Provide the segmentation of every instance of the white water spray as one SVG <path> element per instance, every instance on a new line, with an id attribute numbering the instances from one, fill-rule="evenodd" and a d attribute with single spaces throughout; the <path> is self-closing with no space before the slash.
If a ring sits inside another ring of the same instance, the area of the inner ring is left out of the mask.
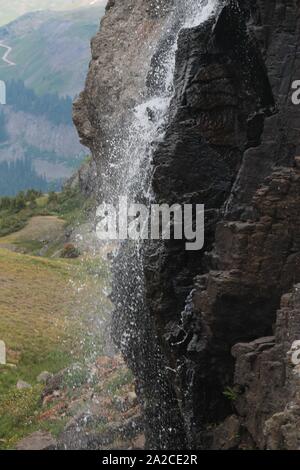
<path id="1" fill-rule="evenodd" d="M 151 204 L 152 198 L 152 159 L 156 146 L 164 137 L 170 104 L 174 93 L 174 88 L 173 84 L 178 37 L 181 30 L 185 28 L 192 28 L 204 22 L 213 15 L 219 0 L 177 0 L 172 11 L 167 20 L 161 40 L 166 46 L 161 58 L 156 65 L 154 85 L 150 95 L 144 102 L 133 109 L 131 122 L 122 137 L 116 137 L 111 144 L 112 149 L 107 167 L 103 175 L 105 203 L 116 203 L 119 197 L 126 197 L 130 204 L 136 203 Z M 125 350 L 129 343 L 141 341 L 137 336 L 136 319 L 136 313 L 143 311 L 144 293 L 143 246 L 142 241 L 121 242 L 117 250 L 126 251 L 127 256 L 117 256 L 114 269 L 117 273 L 113 289 L 126 294 L 126 299 L 122 299 L 122 294 L 116 294 L 114 301 L 117 310 L 121 311 L 125 324 L 122 332 L 121 347 Z"/>
<path id="2" fill-rule="evenodd" d="M 151 197 L 151 169 L 152 157 L 155 146 L 163 138 L 171 100 L 174 92 L 173 83 L 178 36 L 182 29 L 195 27 L 206 21 L 215 11 L 219 0 L 177 0 L 166 24 L 163 33 L 169 43 L 167 53 L 165 53 L 156 73 L 157 82 L 160 82 L 159 92 L 155 92 L 142 103 L 134 108 L 132 112 L 132 118 L 127 130 L 121 137 L 116 136 L 111 143 L 111 150 L 108 165 L 103 176 L 104 186 L 104 194 L 107 198 L 105 202 L 112 202 L 121 196 L 126 196 L 131 203 L 148 202 Z M 172 33 L 172 38 L 167 37 Z"/>
<path id="3" fill-rule="evenodd" d="M 148 94 L 144 101 L 133 109 L 130 123 L 120 137 L 116 135 L 111 144 L 111 151 L 106 169 L 103 175 L 103 192 L 106 203 L 117 204 L 119 197 L 126 197 L 130 204 L 139 204 L 150 205 L 153 199 L 152 188 L 152 159 L 158 144 L 164 139 L 171 101 L 174 94 L 174 77 L 178 37 L 182 29 L 194 27 L 203 23 L 213 15 L 219 2 L 218 0 L 177 0 L 166 22 L 160 43 L 161 47 L 155 62 L 149 69 L 150 83 Z M 165 373 L 161 365 L 161 358 L 158 344 L 155 340 L 155 329 L 152 325 L 153 320 L 145 304 L 144 245 L 142 241 L 127 240 L 119 243 L 113 267 L 113 289 L 112 298 L 115 308 L 112 321 L 112 327 L 114 339 L 123 353 L 138 380 L 139 386 L 143 391 L 144 409 L 146 417 L 154 420 L 158 441 L 164 442 L 164 436 L 176 436 L 176 427 L 164 428 L 164 412 L 169 406 L 169 393 L 165 384 Z"/>
<path id="4" fill-rule="evenodd" d="M 129 124 L 110 143 L 110 152 L 102 174 L 102 184 L 103 202 L 116 205 L 120 197 L 126 197 L 130 204 L 139 204 L 150 205 L 153 199 L 152 188 L 152 158 L 159 142 L 163 140 L 169 115 L 170 104 L 174 93 L 174 77 L 178 37 L 182 29 L 194 27 L 203 23 L 213 15 L 219 2 L 215 0 L 176 0 L 172 11 L 166 21 L 160 42 L 162 46 L 155 64 L 148 67 L 152 80 L 152 84 L 144 101 L 133 109 Z M 114 339 L 126 357 L 130 356 L 131 367 L 146 381 L 149 368 L 155 362 L 153 357 L 157 352 L 151 350 L 151 320 L 145 307 L 144 260 L 144 246 L 142 241 L 128 241 L 118 243 L 113 269 L 113 287 L 112 298 L 115 308 L 112 325 Z M 160 372 L 158 368 L 153 380 L 159 380 Z"/>

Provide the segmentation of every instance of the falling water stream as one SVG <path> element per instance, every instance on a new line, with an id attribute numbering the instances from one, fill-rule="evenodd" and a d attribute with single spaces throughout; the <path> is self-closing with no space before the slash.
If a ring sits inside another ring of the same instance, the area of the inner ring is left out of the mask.
<path id="1" fill-rule="evenodd" d="M 182 29 L 194 27 L 201 24 L 214 14 L 218 0 L 175 0 L 173 8 L 166 21 L 161 41 L 164 45 L 164 50 L 155 66 L 154 84 L 149 91 L 144 101 L 133 109 L 130 124 L 121 137 L 116 136 L 111 143 L 111 150 L 106 168 L 103 175 L 103 190 L 105 202 L 116 204 L 120 196 L 126 196 L 129 203 L 150 205 L 153 198 L 151 186 L 152 174 L 152 159 L 156 146 L 164 138 L 170 105 L 174 92 L 173 80 L 174 76 L 178 36 Z M 143 242 L 127 241 L 118 243 L 113 270 L 114 274 L 112 299 L 115 306 L 115 311 L 112 328 L 115 341 L 123 353 L 134 372 L 139 378 L 141 383 L 160 381 L 160 366 L 155 367 L 153 356 L 157 353 L 148 345 L 151 341 L 151 320 L 144 303 L 145 291 L 144 281 Z M 152 410 L 152 414 L 159 414 L 160 410 Z M 145 324 L 149 324 L 148 333 Z M 151 73 L 151 65 L 148 72 Z"/>
<path id="2" fill-rule="evenodd" d="M 153 150 L 156 146 L 153 144 L 163 139 L 170 103 L 174 92 L 173 83 L 177 45 L 177 40 L 181 29 L 194 27 L 204 22 L 214 13 L 218 0 L 175 0 L 174 7 L 168 18 L 162 34 L 167 44 L 167 50 L 163 55 L 155 73 L 156 89 L 152 90 L 142 103 L 136 106 L 132 111 L 132 117 L 126 131 L 122 130 L 122 135 L 112 139 L 108 165 L 103 176 L 105 202 L 116 201 L 120 196 L 127 196 L 132 203 L 147 200 L 151 197 L 150 187 L 151 183 L 151 167 Z"/>
<path id="3" fill-rule="evenodd" d="M 183 28 L 191 28 L 201 24 L 214 14 L 218 0 L 176 0 L 172 11 L 165 25 L 162 39 L 168 45 L 155 72 L 155 85 L 143 103 L 136 106 L 132 112 L 132 118 L 124 136 L 120 137 L 116 136 L 112 141 L 108 164 L 103 176 L 103 191 L 106 202 L 116 203 L 120 196 L 125 196 L 130 203 L 141 203 L 149 205 L 152 200 L 151 180 L 152 172 L 152 157 L 157 144 L 163 139 L 171 100 L 174 93 L 173 83 L 178 35 Z M 143 297 L 143 264 L 141 247 L 139 242 L 135 242 L 135 255 L 133 259 L 134 267 L 131 266 L 131 273 L 128 272 L 128 259 L 124 267 L 119 259 L 117 268 L 119 271 L 118 282 L 123 284 L 123 288 L 127 290 L 134 286 L 134 300 L 130 310 L 140 309 L 139 303 Z M 124 329 L 123 340 L 126 344 L 130 331 Z M 131 286 L 131 277 L 134 271 L 134 282 Z M 118 249 L 125 245 L 121 243 Z"/>

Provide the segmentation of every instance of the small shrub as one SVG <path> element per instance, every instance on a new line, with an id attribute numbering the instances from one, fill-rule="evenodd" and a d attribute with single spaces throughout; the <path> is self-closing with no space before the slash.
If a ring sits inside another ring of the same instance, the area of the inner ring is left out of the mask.
<path id="1" fill-rule="evenodd" d="M 223 394 L 228 400 L 232 401 L 236 401 L 238 397 L 239 393 L 234 388 L 230 387 L 226 387 L 226 388 L 223 393 Z"/>
<path id="2" fill-rule="evenodd" d="M 79 257 L 80 256 L 80 252 L 78 248 L 76 248 L 72 243 L 69 243 L 65 244 L 61 254 L 62 259 L 63 258 L 74 259 Z"/>
<path id="3" fill-rule="evenodd" d="M 89 379 L 89 373 L 88 368 L 80 364 L 76 364 L 72 366 L 71 366 L 66 372 L 63 382 L 63 387 L 74 389 L 78 388 L 87 383 Z"/>
<path id="4" fill-rule="evenodd" d="M 59 200 L 59 198 L 58 194 L 54 192 L 50 192 L 49 194 L 48 201 L 49 204 L 57 204 Z"/>
<path id="5" fill-rule="evenodd" d="M 0 200 L 0 210 L 6 210 L 10 209 L 11 205 L 11 198 L 6 196 L 5 197 L 1 197 Z"/>
<path id="6" fill-rule="evenodd" d="M 121 388 L 133 382 L 133 376 L 131 371 L 127 369 L 123 370 L 120 370 L 109 382 L 105 384 L 105 389 L 108 394 L 113 396 L 117 394 Z"/>
<path id="7" fill-rule="evenodd" d="M 31 202 L 29 203 L 35 202 L 37 198 L 41 196 L 41 192 L 33 189 L 29 189 L 25 194 L 25 197 L 26 201 Z"/>
<path id="8" fill-rule="evenodd" d="M 23 192 L 20 192 L 16 197 L 14 200 L 14 206 L 17 211 L 20 211 L 26 207 L 26 201 L 25 196 Z"/>

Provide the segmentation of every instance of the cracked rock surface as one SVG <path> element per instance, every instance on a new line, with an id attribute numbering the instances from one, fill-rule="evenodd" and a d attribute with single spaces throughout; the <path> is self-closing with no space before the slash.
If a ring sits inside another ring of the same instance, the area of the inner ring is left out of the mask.
<path id="1" fill-rule="evenodd" d="M 300 34 L 299 1 L 268 0 L 222 1 L 218 16 L 197 27 L 182 31 L 179 36 L 174 81 L 175 89 L 164 139 L 155 151 L 152 187 L 157 203 L 205 203 L 205 246 L 202 251 L 189 253 L 185 249 L 185 241 L 172 240 L 148 246 L 144 265 L 147 314 L 136 312 L 138 332 L 158 355 L 146 381 L 144 368 L 134 370 L 145 414 L 162 407 L 161 396 L 167 401 L 159 420 L 146 420 L 146 447 L 166 448 L 218 448 L 300 449 L 300 391 L 298 366 L 291 362 L 296 341 L 300 340 L 300 164 L 300 108 L 292 104 L 291 83 L 300 78 Z M 93 56 L 85 90 L 75 105 L 75 120 L 84 144 L 90 147 L 100 174 L 109 148 L 107 142 L 114 128 L 127 121 L 128 109 L 140 101 L 147 88 L 147 71 L 159 44 L 159 35 L 172 2 L 165 2 L 166 8 L 154 15 L 153 3 L 146 0 L 120 1 L 110 1 L 100 32 L 93 41 Z M 133 362 L 133 343 L 126 353 L 129 364 Z M 154 374 L 159 374 L 158 391 L 153 394 Z M 138 34 L 139 49 L 130 38 Z M 151 411 L 147 401 L 151 395 Z"/>

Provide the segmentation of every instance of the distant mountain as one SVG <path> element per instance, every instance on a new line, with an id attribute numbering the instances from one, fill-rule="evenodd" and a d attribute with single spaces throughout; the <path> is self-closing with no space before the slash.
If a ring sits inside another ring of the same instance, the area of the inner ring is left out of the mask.
<path id="1" fill-rule="evenodd" d="M 65 12 L 44 11 L 26 14 L 9 24 L 0 28 L 0 79 L 5 80 L 20 79 L 25 82 L 26 86 L 40 94 L 47 93 L 56 93 L 63 95 L 75 96 L 83 87 L 90 56 L 90 38 L 98 31 L 100 18 L 104 12 L 104 6 L 99 5 Z M 64 1 L 67 5 L 94 3 L 85 1 L 74 2 Z M 45 3 L 53 5 L 59 2 L 51 2 L 37 1 L 40 6 Z M 19 0 L 20 3 L 26 3 Z"/>
<path id="2" fill-rule="evenodd" d="M 76 9 L 82 7 L 86 7 L 94 5 L 99 6 L 104 6 L 108 2 L 105 0 L 0 0 L 0 6 L 1 12 L 0 21 L 0 25 L 4 25 L 22 15 L 26 13 L 34 11 L 49 10 L 63 10 Z"/>
<path id="3" fill-rule="evenodd" d="M 36 95 L 34 91 L 25 87 L 23 82 L 19 81 L 7 82 L 7 104 L 0 107 L 0 162 L 12 162 L 31 161 L 31 166 L 26 166 L 30 171 L 29 177 L 32 179 L 33 172 L 55 185 L 71 175 L 81 162 L 88 152 L 80 143 L 72 122 L 72 100 L 68 98 L 61 98 L 56 94 Z M 0 178 L 0 194 L 5 194 L 5 188 Z M 12 171 L 14 167 L 10 165 L 7 170 Z"/>
<path id="4" fill-rule="evenodd" d="M 34 188 L 41 191 L 46 192 L 53 189 L 59 189 L 59 182 L 53 185 L 46 180 L 44 176 L 38 175 L 34 168 L 30 159 L 27 158 L 10 162 L 5 161 L 0 163 L 0 199 L 2 195 L 9 196 L 14 196 L 21 191 L 30 188 Z"/>
<path id="5" fill-rule="evenodd" d="M 99 28 L 100 17 L 104 12 L 104 7 L 100 5 L 66 11 L 42 11 L 25 14 L 9 24 L 0 28 L 0 79 L 7 83 L 7 104 L 0 107 L 0 165 L 2 169 L 3 177 L 0 181 L 0 194 L 6 194 L 8 190 L 4 183 L 9 179 L 11 183 L 10 192 L 15 192 L 11 178 L 5 177 L 19 169 L 19 173 L 23 171 L 27 181 L 35 182 L 37 189 L 46 184 L 55 187 L 74 172 L 88 152 L 80 143 L 72 121 L 72 98 L 82 90 L 90 57 L 90 40 Z M 68 2 L 61 2 L 60 6 L 68 4 L 70 8 L 76 4 L 88 4 L 92 2 Z M 17 0 L 21 4 L 31 4 L 35 2 Z M 59 2 L 47 2 L 49 7 Z M 41 7 L 44 2 L 40 0 L 37 4 Z M 21 165 L 26 162 L 25 171 Z"/>

